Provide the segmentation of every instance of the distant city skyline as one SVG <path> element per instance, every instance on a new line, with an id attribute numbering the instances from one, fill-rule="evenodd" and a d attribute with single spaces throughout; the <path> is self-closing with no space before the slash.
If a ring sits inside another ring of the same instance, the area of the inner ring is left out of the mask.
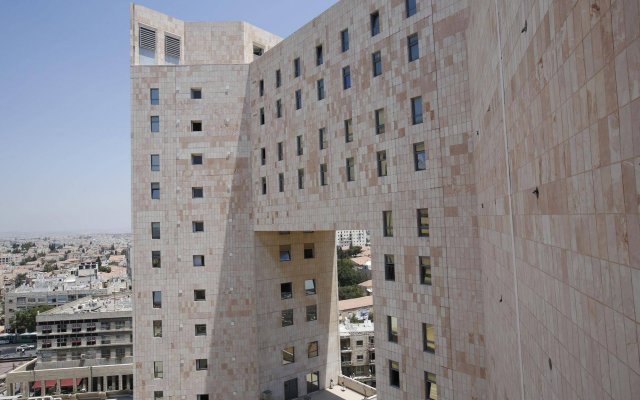
<path id="1" fill-rule="evenodd" d="M 19 235 L 85 233 L 113 233 L 130 232 L 130 164 L 129 13 L 130 1 L 89 2 L 71 0 L 63 2 L 36 1 L 4 3 L 0 21 L 0 33 L 12 39 L 5 43 L 6 54 L 11 54 L 11 62 L 4 64 L 0 81 L 4 87 L 0 94 L 0 169 L 3 173 L 0 200 L 0 237 Z M 267 8 L 260 0 L 238 1 L 191 1 L 187 3 L 156 0 L 136 2 L 186 20 L 246 21 L 282 37 L 288 36 L 333 4 L 336 0 L 317 0 L 305 3 L 304 8 L 295 0 L 272 1 Z"/>

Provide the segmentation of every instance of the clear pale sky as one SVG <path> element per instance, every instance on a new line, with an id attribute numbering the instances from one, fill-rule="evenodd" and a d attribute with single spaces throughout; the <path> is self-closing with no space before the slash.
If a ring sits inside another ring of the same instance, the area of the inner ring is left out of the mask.
<path id="1" fill-rule="evenodd" d="M 3 0 L 0 15 L 0 34 L 4 39 L 0 67 L 0 232 L 46 233 L 65 232 L 128 232 L 130 228 L 129 2 L 118 0 L 67 0 L 63 1 L 43 0 Z M 173 1 L 145 0 L 137 3 L 187 21 L 209 21 L 244 20 L 285 38 L 332 5 L 336 0 L 177 0 Z"/>

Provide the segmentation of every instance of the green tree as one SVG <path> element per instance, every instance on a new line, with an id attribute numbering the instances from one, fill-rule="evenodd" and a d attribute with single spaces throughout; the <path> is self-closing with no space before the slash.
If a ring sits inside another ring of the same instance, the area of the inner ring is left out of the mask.
<path id="1" fill-rule="evenodd" d="M 18 273 L 15 280 L 15 286 L 16 288 L 20 286 L 27 281 L 27 274 L 25 273 Z"/>
<path id="2" fill-rule="evenodd" d="M 339 287 L 339 300 L 344 300 L 366 296 L 366 290 L 360 286 L 356 285 L 349 286 Z"/>
<path id="3" fill-rule="evenodd" d="M 110 273 L 111 271 L 111 267 L 109 266 L 105 266 L 99 265 L 98 270 L 99 272 L 103 272 Z"/>
<path id="4" fill-rule="evenodd" d="M 38 313 L 46 311 L 51 309 L 56 306 L 50 305 L 40 305 L 38 306 L 16 312 L 15 316 L 10 320 L 10 324 L 13 330 L 16 330 L 22 333 L 27 332 L 34 332 L 36 328 L 36 317 Z"/>

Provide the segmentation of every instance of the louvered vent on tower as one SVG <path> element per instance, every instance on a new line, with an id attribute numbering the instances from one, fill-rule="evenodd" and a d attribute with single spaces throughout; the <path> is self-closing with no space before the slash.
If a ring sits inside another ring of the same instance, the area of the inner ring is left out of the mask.
<path id="1" fill-rule="evenodd" d="M 156 44 L 156 34 L 153 30 L 142 27 L 140 27 L 139 34 L 139 44 L 140 48 L 147 49 L 155 52 Z"/>
<path id="2" fill-rule="evenodd" d="M 180 57 L 180 39 L 169 36 L 165 36 L 165 55 L 170 57 L 174 57 L 177 59 L 181 58 Z"/>

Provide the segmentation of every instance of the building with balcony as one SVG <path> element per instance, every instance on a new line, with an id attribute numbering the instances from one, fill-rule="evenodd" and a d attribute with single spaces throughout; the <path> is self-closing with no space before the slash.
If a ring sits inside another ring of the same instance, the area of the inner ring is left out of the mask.
<path id="1" fill-rule="evenodd" d="M 372 387 L 376 387 L 375 370 L 375 342 L 374 323 L 366 319 L 363 323 L 352 323 L 348 321 L 343 322 L 339 324 L 341 366 L 342 374 Z"/>

